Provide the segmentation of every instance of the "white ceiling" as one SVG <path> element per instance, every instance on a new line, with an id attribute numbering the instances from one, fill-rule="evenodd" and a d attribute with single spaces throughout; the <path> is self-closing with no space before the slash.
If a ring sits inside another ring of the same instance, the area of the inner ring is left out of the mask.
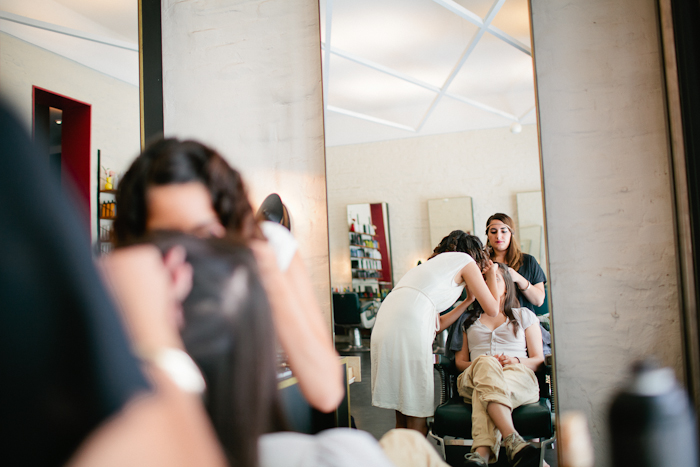
<path id="1" fill-rule="evenodd" d="M 134 0 L 0 0 L 0 30 L 39 47 L 64 56 L 81 64 L 131 84 L 138 86 L 138 2 Z"/>
<path id="2" fill-rule="evenodd" d="M 527 0 L 321 0 L 321 36 L 323 52 L 326 145 L 332 146 L 488 128 L 509 127 L 516 123 L 535 124 L 533 68 L 530 52 L 530 26 Z"/>
<path id="3" fill-rule="evenodd" d="M 488 128 L 509 127 L 514 123 L 535 124 L 533 69 L 530 48 L 530 26 L 527 0 L 320 0 L 322 55 L 323 59 L 326 145 L 333 146 Z M 4 32 L 131 84 L 138 86 L 138 2 L 134 0 L 0 0 L 0 31 Z"/>

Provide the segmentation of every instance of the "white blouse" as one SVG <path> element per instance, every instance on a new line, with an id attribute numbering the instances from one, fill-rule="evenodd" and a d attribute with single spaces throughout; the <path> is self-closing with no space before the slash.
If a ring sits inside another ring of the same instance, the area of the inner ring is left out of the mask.
<path id="1" fill-rule="evenodd" d="M 513 331 L 513 322 L 508 320 L 492 331 L 478 319 L 471 325 L 467 331 L 467 335 L 470 354 L 470 360 L 473 361 L 480 355 L 493 355 L 504 354 L 508 356 L 522 358 L 527 358 L 527 345 L 524 330 L 533 325 L 539 325 L 539 321 L 535 314 L 527 308 L 513 308 L 512 311 L 516 320 L 520 325 L 515 335 Z"/>

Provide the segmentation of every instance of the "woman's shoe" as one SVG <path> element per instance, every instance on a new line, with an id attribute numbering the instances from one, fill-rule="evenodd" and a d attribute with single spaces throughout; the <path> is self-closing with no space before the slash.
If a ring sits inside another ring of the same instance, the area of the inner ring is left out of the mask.
<path id="1" fill-rule="evenodd" d="M 505 446 L 508 459 L 512 467 L 538 467 L 540 459 L 540 450 L 531 444 L 527 442 L 515 431 L 503 439 L 503 445 Z"/>
<path id="2" fill-rule="evenodd" d="M 487 467 L 488 463 L 486 459 L 484 459 L 481 455 L 476 452 L 471 452 L 465 455 L 465 467 Z"/>

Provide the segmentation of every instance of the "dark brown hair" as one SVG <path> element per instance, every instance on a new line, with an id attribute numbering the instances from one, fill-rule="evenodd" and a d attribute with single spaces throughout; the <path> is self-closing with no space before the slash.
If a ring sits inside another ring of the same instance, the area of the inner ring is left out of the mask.
<path id="1" fill-rule="evenodd" d="M 202 371 L 207 385 L 204 402 L 220 442 L 224 449 L 230 465 L 238 467 L 258 467 L 258 438 L 262 434 L 284 428 L 278 396 L 275 366 L 276 362 L 275 335 L 269 303 L 258 274 L 257 267 L 251 251 L 243 245 L 216 238 L 202 239 L 178 233 L 157 232 L 151 236 L 151 241 L 164 252 L 177 245 L 185 247 L 188 262 L 193 266 L 193 285 L 190 293 L 183 303 L 184 326 L 181 332 L 186 350 Z"/>
<path id="2" fill-rule="evenodd" d="M 481 240 L 477 237 L 466 233 L 460 230 L 455 230 L 441 240 L 438 246 L 434 249 L 433 253 L 429 259 L 434 257 L 443 252 L 461 252 L 469 254 L 473 258 L 480 269 L 484 269 L 487 259 Z"/>
<path id="3" fill-rule="evenodd" d="M 508 270 L 508 266 L 502 263 L 493 263 L 498 266 L 498 271 L 504 280 L 505 286 L 505 292 L 499 305 L 501 311 L 503 311 L 508 320 L 513 324 L 513 329 L 514 335 L 517 335 L 517 331 L 520 323 L 515 319 L 512 309 L 520 307 L 520 303 L 518 298 L 516 286 Z M 463 325 L 462 331 L 466 333 L 469 328 L 482 314 L 483 310 L 479 304 L 475 301 L 474 311 L 465 321 Z"/>
<path id="4" fill-rule="evenodd" d="M 511 238 L 505 257 L 506 264 L 516 271 L 519 269 L 522 264 L 522 253 L 517 239 L 515 235 L 515 230 L 513 220 L 507 214 L 501 213 L 496 213 L 488 218 L 486 225 L 487 247 L 490 247 L 490 255 L 491 259 L 495 256 L 495 252 L 490 244 L 488 240 L 488 234 L 489 226 L 492 220 L 499 220 L 508 226 L 511 233 Z"/>
<path id="5" fill-rule="evenodd" d="M 147 207 L 147 191 L 149 187 L 192 182 L 200 182 L 206 187 L 210 194 L 212 206 L 224 228 L 244 239 L 249 238 L 256 234 L 257 228 L 241 175 L 227 163 L 219 153 L 201 143 L 194 141 L 180 141 L 176 139 L 160 139 L 149 145 L 134 161 L 121 180 L 116 198 L 118 208 L 114 227 L 115 239 L 118 245 L 123 245 L 130 239 L 138 238 L 144 235 L 148 216 Z"/>

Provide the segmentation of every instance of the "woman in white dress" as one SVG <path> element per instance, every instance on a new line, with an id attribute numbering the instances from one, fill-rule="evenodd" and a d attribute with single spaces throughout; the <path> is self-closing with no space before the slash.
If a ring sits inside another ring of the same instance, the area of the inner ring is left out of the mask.
<path id="1" fill-rule="evenodd" d="M 491 262 L 485 255 L 481 241 L 476 237 L 458 230 L 451 233 L 441 241 L 428 261 L 408 271 L 382 303 L 371 335 L 371 368 L 372 406 L 396 410 L 396 428 L 412 428 L 427 435 L 426 419 L 434 413 L 434 392 L 432 344 L 436 334 L 451 325 L 465 310 L 468 304 L 476 298 L 487 314 L 497 316 L 499 308 L 496 298 L 496 274 Z M 466 285 L 469 298 L 442 317 L 440 313 L 456 303 Z"/>

